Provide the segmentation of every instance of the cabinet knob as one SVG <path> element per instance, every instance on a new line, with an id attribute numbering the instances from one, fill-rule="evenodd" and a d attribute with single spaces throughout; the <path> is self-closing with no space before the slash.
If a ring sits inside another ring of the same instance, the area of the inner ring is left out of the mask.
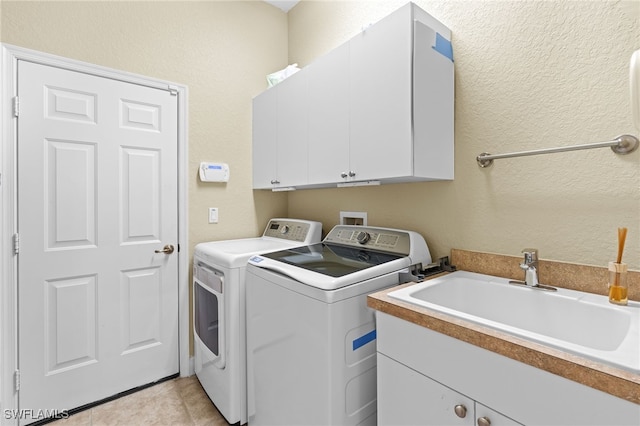
<path id="1" fill-rule="evenodd" d="M 355 177 L 356 175 L 357 174 L 353 171 L 349 171 L 348 175 L 350 176 L 348 177 Z"/>
<path id="2" fill-rule="evenodd" d="M 276 179 L 274 179 L 270 181 L 270 183 L 276 185 L 274 184 L 279 184 L 280 182 Z"/>
<path id="3" fill-rule="evenodd" d="M 345 178 L 349 176 L 347 172 L 343 172 L 339 175 L 343 178 Z"/>
<path id="4" fill-rule="evenodd" d="M 481 417 L 477 419 L 477 425 L 480 426 L 490 426 L 491 424 L 491 422 L 489 418 L 487 417 Z"/>
<path id="5" fill-rule="evenodd" d="M 465 405 L 461 404 L 459 404 L 454 407 L 454 411 L 456 415 L 460 418 L 465 418 L 467 413 L 467 409 Z"/>

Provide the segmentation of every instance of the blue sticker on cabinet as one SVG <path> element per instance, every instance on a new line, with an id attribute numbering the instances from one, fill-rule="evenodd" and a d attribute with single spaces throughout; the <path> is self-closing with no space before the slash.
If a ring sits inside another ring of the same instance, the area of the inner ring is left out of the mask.
<path id="1" fill-rule="evenodd" d="M 453 54 L 452 45 L 450 40 L 448 40 L 438 33 L 436 33 L 435 45 L 431 47 L 444 56 L 448 58 L 453 62 Z"/>

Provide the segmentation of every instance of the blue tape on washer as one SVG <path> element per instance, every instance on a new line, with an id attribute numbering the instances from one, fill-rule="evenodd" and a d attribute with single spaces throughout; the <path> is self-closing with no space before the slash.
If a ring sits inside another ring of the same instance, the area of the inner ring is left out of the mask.
<path id="1" fill-rule="evenodd" d="M 353 351 L 354 351 L 372 341 L 376 339 L 376 331 L 374 328 L 374 330 L 354 340 L 353 339 L 352 345 Z"/>
<path id="2" fill-rule="evenodd" d="M 453 62 L 453 54 L 452 45 L 450 40 L 448 40 L 438 33 L 436 33 L 436 37 L 435 44 L 432 48 L 444 56 L 448 58 Z"/>

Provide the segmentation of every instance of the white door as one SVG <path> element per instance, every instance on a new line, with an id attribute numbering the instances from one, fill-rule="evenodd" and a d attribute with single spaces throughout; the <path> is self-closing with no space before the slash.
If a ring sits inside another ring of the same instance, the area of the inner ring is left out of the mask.
<path id="1" fill-rule="evenodd" d="M 19 367 L 21 380 L 19 398 L 20 409 L 71 409 L 174 374 L 178 372 L 178 254 L 155 253 L 166 245 L 177 246 L 177 97 L 166 91 L 19 60 L 18 67 L 18 93 L 20 109 L 18 120 L 18 229 L 19 233 L 18 280 Z"/>

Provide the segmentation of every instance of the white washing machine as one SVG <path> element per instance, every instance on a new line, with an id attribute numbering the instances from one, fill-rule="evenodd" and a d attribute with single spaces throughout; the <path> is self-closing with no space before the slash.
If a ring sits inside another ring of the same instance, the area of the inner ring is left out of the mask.
<path id="1" fill-rule="evenodd" d="M 382 228 L 340 225 L 333 228 L 322 243 L 253 256 L 249 260 L 246 272 L 247 334 L 247 375 L 249 398 L 249 425 L 376 425 L 376 332 L 374 311 L 367 307 L 366 295 L 404 281 L 400 274 L 411 273 L 431 263 L 429 250 L 423 237 L 415 232 Z"/>
<path id="2" fill-rule="evenodd" d="M 293 219 L 270 219 L 262 237 L 202 243 L 195 246 L 193 267 L 194 317 L 194 346 L 195 372 L 206 393 L 230 424 L 243 424 L 247 422 L 246 355 L 245 296 L 245 270 L 248 258 L 253 255 L 321 242 L 322 225 L 318 222 Z"/>

